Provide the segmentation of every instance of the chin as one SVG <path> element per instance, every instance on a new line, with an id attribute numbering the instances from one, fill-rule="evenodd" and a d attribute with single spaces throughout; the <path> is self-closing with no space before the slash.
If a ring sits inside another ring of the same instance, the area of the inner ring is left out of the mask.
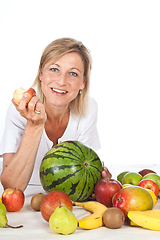
<path id="1" fill-rule="evenodd" d="M 62 97 L 56 97 L 53 99 L 52 97 L 51 101 L 47 101 L 47 102 L 51 102 L 49 103 L 56 107 L 64 107 L 69 106 L 69 105 L 77 96 L 76 94 L 76 96 L 71 98 L 70 96 L 70 98 L 66 96 Z"/>

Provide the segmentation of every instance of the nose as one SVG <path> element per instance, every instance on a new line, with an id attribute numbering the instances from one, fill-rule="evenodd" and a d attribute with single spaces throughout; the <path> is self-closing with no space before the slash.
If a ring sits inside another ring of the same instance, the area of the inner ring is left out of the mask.
<path id="1" fill-rule="evenodd" d="M 60 86 L 65 86 L 67 82 L 67 76 L 65 74 L 61 73 L 61 75 L 60 73 L 56 81 Z"/>

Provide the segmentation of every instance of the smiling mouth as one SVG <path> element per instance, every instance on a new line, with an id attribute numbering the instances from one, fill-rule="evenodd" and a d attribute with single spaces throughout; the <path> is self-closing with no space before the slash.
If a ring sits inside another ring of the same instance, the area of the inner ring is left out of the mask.
<path id="1" fill-rule="evenodd" d="M 66 91 L 57 89 L 51 88 L 52 90 L 53 91 L 57 93 L 64 94 L 68 92 Z"/>

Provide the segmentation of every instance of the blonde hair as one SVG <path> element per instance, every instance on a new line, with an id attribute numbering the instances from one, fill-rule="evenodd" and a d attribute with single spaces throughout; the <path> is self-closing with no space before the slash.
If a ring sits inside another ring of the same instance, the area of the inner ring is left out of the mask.
<path id="1" fill-rule="evenodd" d="M 87 97 L 89 92 L 90 74 L 92 63 L 91 56 L 89 51 L 83 44 L 83 43 L 71 38 L 61 38 L 56 40 L 55 40 L 48 45 L 44 50 L 42 54 L 41 58 L 37 75 L 33 84 L 33 87 L 37 86 L 37 93 L 40 101 L 44 103 L 45 98 L 41 88 L 41 82 L 39 78 L 40 73 L 45 64 L 49 62 L 52 58 L 55 61 L 59 59 L 63 56 L 68 53 L 74 52 L 78 53 L 81 57 L 84 64 L 84 75 L 86 82 L 85 87 L 82 91 L 80 95 L 79 93 L 76 98 L 70 103 L 70 111 L 71 111 L 76 115 L 78 114 L 84 117 L 88 102 L 88 98 Z"/>

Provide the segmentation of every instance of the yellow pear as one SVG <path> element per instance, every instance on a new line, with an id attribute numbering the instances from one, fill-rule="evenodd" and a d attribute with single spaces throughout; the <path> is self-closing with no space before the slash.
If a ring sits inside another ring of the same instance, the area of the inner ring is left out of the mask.
<path id="1" fill-rule="evenodd" d="M 76 230 L 77 226 L 77 220 L 75 216 L 72 211 L 68 210 L 65 206 L 59 206 L 61 207 L 57 207 L 50 217 L 49 221 L 49 225 L 52 231 L 66 235 L 73 233 Z"/>

